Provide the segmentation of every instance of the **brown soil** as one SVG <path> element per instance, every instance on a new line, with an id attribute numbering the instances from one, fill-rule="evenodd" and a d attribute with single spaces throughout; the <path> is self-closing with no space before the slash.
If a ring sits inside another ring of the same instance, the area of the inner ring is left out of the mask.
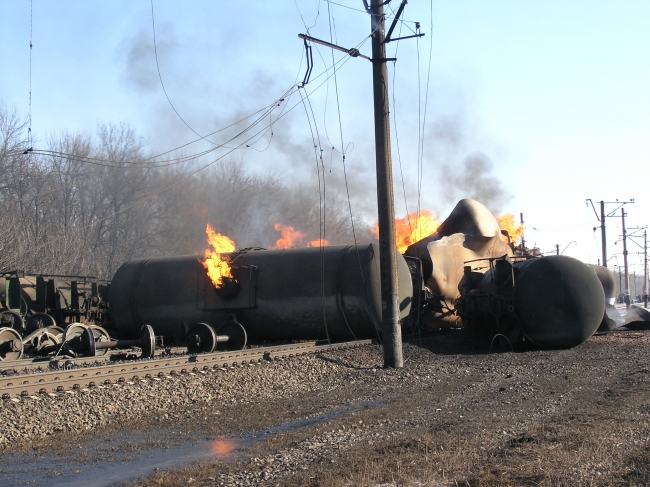
<path id="1" fill-rule="evenodd" d="M 321 424 L 270 435 L 268 439 L 206 463 L 158 473 L 137 483 L 143 486 L 189 485 L 374 486 L 485 486 L 508 485 L 552 486 L 559 485 L 650 485 L 650 332 L 618 332 L 593 337 L 579 348 L 556 351 L 524 351 L 513 353 L 477 353 L 464 347 L 461 333 L 453 331 L 404 345 L 406 363 L 403 370 L 380 370 L 381 348 L 375 345 L 362 350 L 325 354 L 319 359 L 336 365 L 346 384 L 286 395 L 275 401 L 264 400 L 241 411 L 234 406 L 222 409 L 217 427 L 211 420 L 201 426 L 202 430 L 222 434 L 253 430 L 358 405 L 339 416 Z"/>

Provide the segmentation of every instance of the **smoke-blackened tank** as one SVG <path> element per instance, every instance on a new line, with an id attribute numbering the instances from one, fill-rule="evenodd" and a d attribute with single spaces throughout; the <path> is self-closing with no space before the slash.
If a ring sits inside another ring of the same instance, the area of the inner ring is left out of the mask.
<path id="1" fill-rule="evenodd" d="M 546 348 L 568 348 L 576 346 L 587 340 L 597 329 L 602 320 L 605 309 L 605 297 L 602 285 L 593 269 L 578 260 L 565 256 L 551 256 L 521 262 L 514 264 L 515 274 L 514 299 L 515 313 L 521 322 L 524 336 L 533 343 Z"/>
<path id="2" fill-rule="evenodd" d="M 380 328 L 382 307 L 380 289 L 379 252 L 377 244 L 368 245 L 278 250 L 246 250 L 226 255 L 229 259 L 238 288 L 229 295 L 213 286 L 197 256 L 135 260 L 123 264 L 114 275 L 111 285 L 110 313 L 113 324 L 124 336 L 137 336 L 143 324 L 150 324 L 158 335 L 163 335 L 166 341 L 180 342 L 184 339 L 187 329 L 200 322 L 210 324 L 218 333 L 221 326 L 235 320 L 243 325 L 250 341 L 325 339 L 337 340 L 375 337 Z M 398 255 L 399 293 L 401 317 L 409 313 L 412 293 L 410 272 L 403 257 Z"/>
<path id="3" fill-rule="evenodd" d="M 471 266 L 466 266 L 465 275 L 461 284 L 462 294 L 457 303 L 456 309 L 464 325 L 481 337 L 488 339 L 503 337 L 511 344 L 522 338 L 538 346 L 546 348 L 569 348 L 584 343 L 597 329 L 604 315 L 605 303 L 603 288 L 593 269 L 578 260 L 565 256 L 547 256 L 513 263 L 509 257 L 491 260 L 489 271 L 482 275 L 472 272 Z"/>

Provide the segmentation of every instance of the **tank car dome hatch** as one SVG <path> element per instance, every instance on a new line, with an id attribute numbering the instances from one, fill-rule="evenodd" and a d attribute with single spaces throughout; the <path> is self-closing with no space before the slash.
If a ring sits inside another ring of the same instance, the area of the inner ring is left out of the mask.
<path id="1" fill-rule="evenodd" d="M 574 258 L 559 255 L 529 260 L 515 264 L 516 271 L 515 284 L 515 313 L 521 321 L 524 336 L 536 345 L 546 348 L 571 348 L 584 342 L 596 331 L 602 320 L 605 309 L 605 297 L 602 285 L 593 269 Z"/>

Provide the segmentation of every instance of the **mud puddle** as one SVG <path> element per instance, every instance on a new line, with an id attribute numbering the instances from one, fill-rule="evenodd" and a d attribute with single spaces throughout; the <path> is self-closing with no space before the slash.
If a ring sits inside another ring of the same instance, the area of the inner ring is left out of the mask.
<path id="1" fill-rule="evenodd" d="M 119 431 L 102 434 L 78 444 L 71 445 L 66 453 L 41 453 L 37 454 L 13 453 L 0 456 L 0 471 L 1 485 L 6 487 L 31 485 L 54 487 L 103 487 L 121 484 L 166 469 L 201 461 L 223 458 L 244 454 L 243 450 L 276 434 L 303 429 L 327 422 L 352 412 L 384 405 L 378 402 L 363 402 L 320 415 L 281 424 L 257 431 L 217 437 L 207 437 L 196 431 L 168 428 L 138 431 Z"/>

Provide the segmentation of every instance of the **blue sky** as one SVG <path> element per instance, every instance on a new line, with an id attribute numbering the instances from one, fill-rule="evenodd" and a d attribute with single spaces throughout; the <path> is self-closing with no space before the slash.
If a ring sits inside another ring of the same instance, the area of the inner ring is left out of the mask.
<path id="1" fill-rule="evenodd" d="M 504 213 L 525 214 L 528 241 L 547 251 L 570 244 L 565 253 L 595 263 L 600 256 L 600 239 L 593 212 L 584 199 L 635 200 L 628 208 L 628 227 L 647 225 L 650 206 L 648 195 L 650 148 L 650 1 L 433 1 L 410 0 L 403 15 L 402 36 L 419 21 L 426 37 L 389 44 L 389 55 L 399 59 L 389 70 L 394 90 L 393 152 L 397 214 L 406 215 L 399 164 L 400 158 L 410 212 L 417 207 L 418 133 L 422 123 L 431 45 L 432 50 L 424 144 L 421 206 L 445 217 L 464 188 L 450 188 L 448 176 L 463 174 L 465 157 L 476 153 L 490 163 L 482 176 L 500 192 L 491 205 Z M 32 123 L 37 146 L 44 146 L 49 136 L 64 131 L 94 132 L 98 123 L 129 122 L 145 139 L 151 151 L 163 151 L 196 139 L 170 108 L 158 80 L 152 40 L 150 0 L 33 0 Z M 314 37 L 330 39 L 327 1 L 222 2 L 154 0 L 160 70 L 172 103 L 191 127 L 204 135 L 272 102 L 304 75 L 303 45 L 297 34 L 309 30 Z M 370 62 L 349 58 L 325 85 L 312 81 L 310 98 L 333 188 L 342 184 L 341 156 L 330 147 L 340 147 L 336 89 L 354 210 L 370 219 L 375 211 L 374 151 Z M 311 134 L 304 107 L 300 103 L 287 116 L 275 122 L 268 151 L 268 136 L 252 148 L 235 152 L 254 170 L 278 174 L 290 183 L 317 184 Z M 28 111 L 30 2 L 26 0 L 0 0 L 0 54 L 4 65 L 0 83 L 0 102 L 24 115 Z M 367 39 L 370 23 L 360 0 L 340 0 L 329 5 L 336 43 L 350 48 Z M 621 252 L 619 218 L 608 221 L 609 255 Z M 314 50 L 314 78 L 332 63 L 332 53 L 321 47 Z M 637 254 L 629 259 L 642 272 Z M 370 55 L 368 40 L 359 50 Z M 289 104 L 301 101 L 297 93 Z M 347 57 L 336 52 L 335 60 Z"/>

